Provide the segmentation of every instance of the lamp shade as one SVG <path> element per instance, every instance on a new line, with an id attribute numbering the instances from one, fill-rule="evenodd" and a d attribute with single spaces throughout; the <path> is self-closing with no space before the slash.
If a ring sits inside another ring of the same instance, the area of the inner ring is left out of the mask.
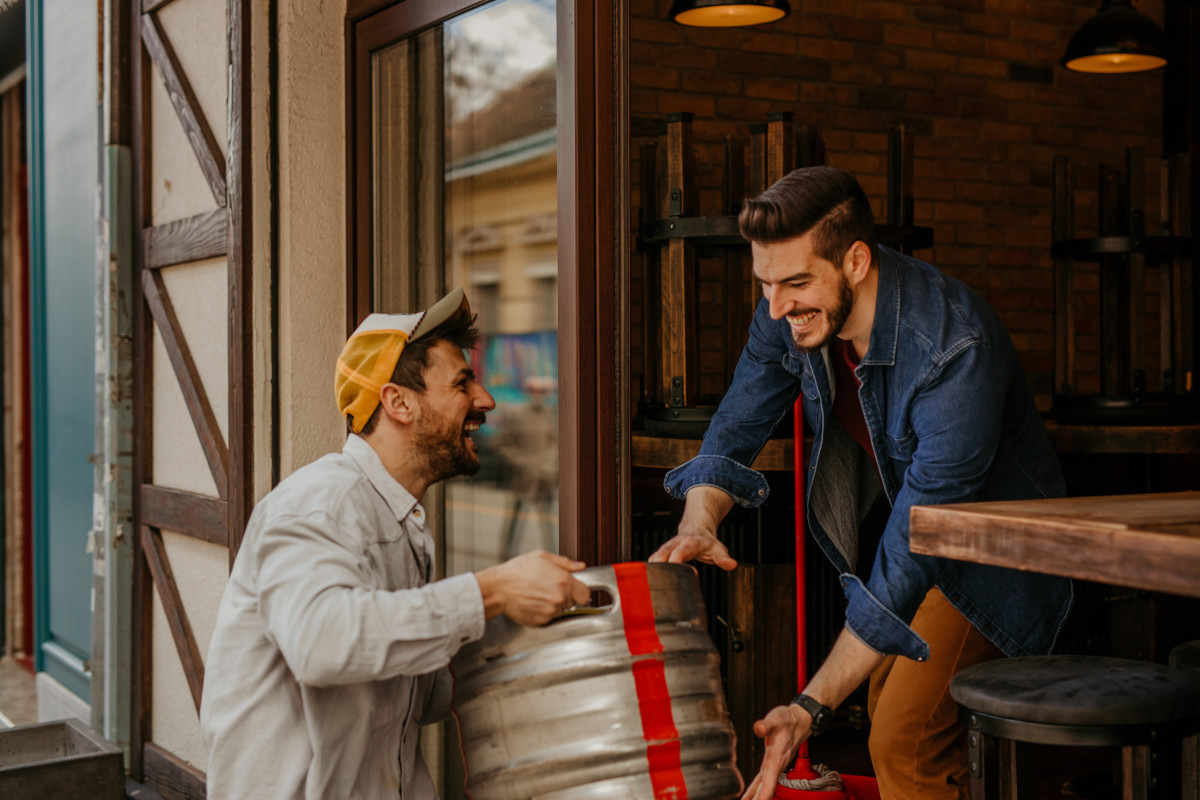
<path id="1" fill-rule="evenodd" d="M 670 11 L 670 16 L 675 22 L 685 25 L 703 27 L 739 27 L 774 22 L 790 13 L 790 7 L 787 0 L 675 0 Z"/>
<path id="2" fill-rule="evenodd" d="M 1157 23 L 1148 16 L 1132 8 L 1129 3 L 1117 1 L 1104 3 L 1100 10 L 1078 28 L 1069 41 L 1061 64 L 1074 71 L 1093 73 L 1127 73 L 1151 70 L 1166 65 L 1167 43 L 1165 35 Z"/>

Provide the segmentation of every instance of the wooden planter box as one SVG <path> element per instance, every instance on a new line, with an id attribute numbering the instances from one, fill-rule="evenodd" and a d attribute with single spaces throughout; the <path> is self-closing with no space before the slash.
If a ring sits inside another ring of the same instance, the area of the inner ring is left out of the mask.
<path id="1" fill-rule="evenodd" d="M 124 768 L 122 751 L 79 720 L 66 720 L 0 729 L 0 798 L 36 798 L 40 800 L 73 800 L 86 797 L 96 800 L 124 800 Z"/>

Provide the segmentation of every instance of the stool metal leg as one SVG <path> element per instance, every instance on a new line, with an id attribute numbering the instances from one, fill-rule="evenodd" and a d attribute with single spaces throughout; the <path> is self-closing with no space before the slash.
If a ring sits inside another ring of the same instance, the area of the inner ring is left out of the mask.
<path id="1" fill-rule="evenodd" d="M 1132 746 L 1122 748 L 1122 800 L 1149 800 L 1148 786 L 1150 781 L 1149 748 L 1145 746 Z"/>
<path id="2" fill-rule="evenodd" d="M 972 728 L 968 728 L 967 736 L 968 742 L 968 764 L 970 800 L 1000 800 L 1000 790 L 998 776 L 997 739 Z"/>
<path id="3" fill-rule="evenodd" d="M 1034 791 L 1032 745 L 1014 740 L 999 740 L 998 745 L 998 760 L 999 764 L 998 775 L 1000 785 L 999 790 L 1000 797 L 1012 800 L 1032 800 L 1035 796 Z"/>
<path id="4" fill-rule="evenodd" d="M 1200 736 L 1193 735 L 1186 738 L 1183 743 L 1181 779 L 1182 787 L 1181 800 L 1200 800 L 1200 774 L 1198 774 L 1198 761 L 1200 761 Z"/>
<path id="5" fill-rule="evenodd" d="M 1027 743 L 994 737 L 976 730 L 968 730 L 968 743 L 969 792 L 971 800 L 1031 800 L 1035 797 L 1032 765 L 1032 746 Z"/>
<path id="6" fill-rule="evenodd" d="M 1131 746 L 1122 749 L 1123 776 L 1123 800 L 1172 800 L 1188 796 L 1186 787 L 1181 786 L 1181 759 L 1183 742 L 1169 740 L 1165 745 Z"/>

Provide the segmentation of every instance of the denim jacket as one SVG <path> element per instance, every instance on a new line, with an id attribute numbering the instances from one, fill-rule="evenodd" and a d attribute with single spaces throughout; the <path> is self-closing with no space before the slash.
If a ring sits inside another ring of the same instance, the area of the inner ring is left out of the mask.
<path id="1" fill-rule="evenodd" d="M 929 589 L 936 586 L 975 627 L 1008 656 L 1050 653 L 1074 597 L 1069 579 L 913 554 L 909 548 L 909 511 L 911 506 L 1063 496 L 1064 479 L 1009 335 L 991 307 L 971 289 L 922 262 L 880 246 L 876 312 L 868 349 L 857 369 L 860 402 L 879 468 L 832 416 L 834 384 L 827 347 L 810 354 L 796 352 L 786 319 L 771 320 L 766 301 L 760 302 L 730 388 L 714 416 L 697 456 L 666 475 L 666 491 L 681 499 L 696 484 L 719 487 L 744 506 L 758 506 L 768 497 L 765 477 L 749 467 L 802 390 L 804 418 L 814 433 L 806 481 L 806 527 L 839 571 L 847 601 L 846 628 L 876 652 L 926 660 L 929 645 L 908 626 Z M 866 585 L 856 575 L 858 524 L 882 489 L 892 507 Z"/>

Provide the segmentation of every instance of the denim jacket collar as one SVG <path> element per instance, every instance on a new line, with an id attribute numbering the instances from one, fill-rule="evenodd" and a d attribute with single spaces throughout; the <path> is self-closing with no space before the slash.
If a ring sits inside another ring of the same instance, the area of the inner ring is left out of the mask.
<path id="1" fill-rule="evenodd" d="M 896 362 L 900 323 L 900 312 L 902 300 L 902 275 L 893 262 L 893 251 L 880 246 L 877 250 L 879 255 L 875 267 L 878 271 L 878 279 L 875 312 L 868 349 L 860 363 L 871 365 L 894 365 Z"/>

